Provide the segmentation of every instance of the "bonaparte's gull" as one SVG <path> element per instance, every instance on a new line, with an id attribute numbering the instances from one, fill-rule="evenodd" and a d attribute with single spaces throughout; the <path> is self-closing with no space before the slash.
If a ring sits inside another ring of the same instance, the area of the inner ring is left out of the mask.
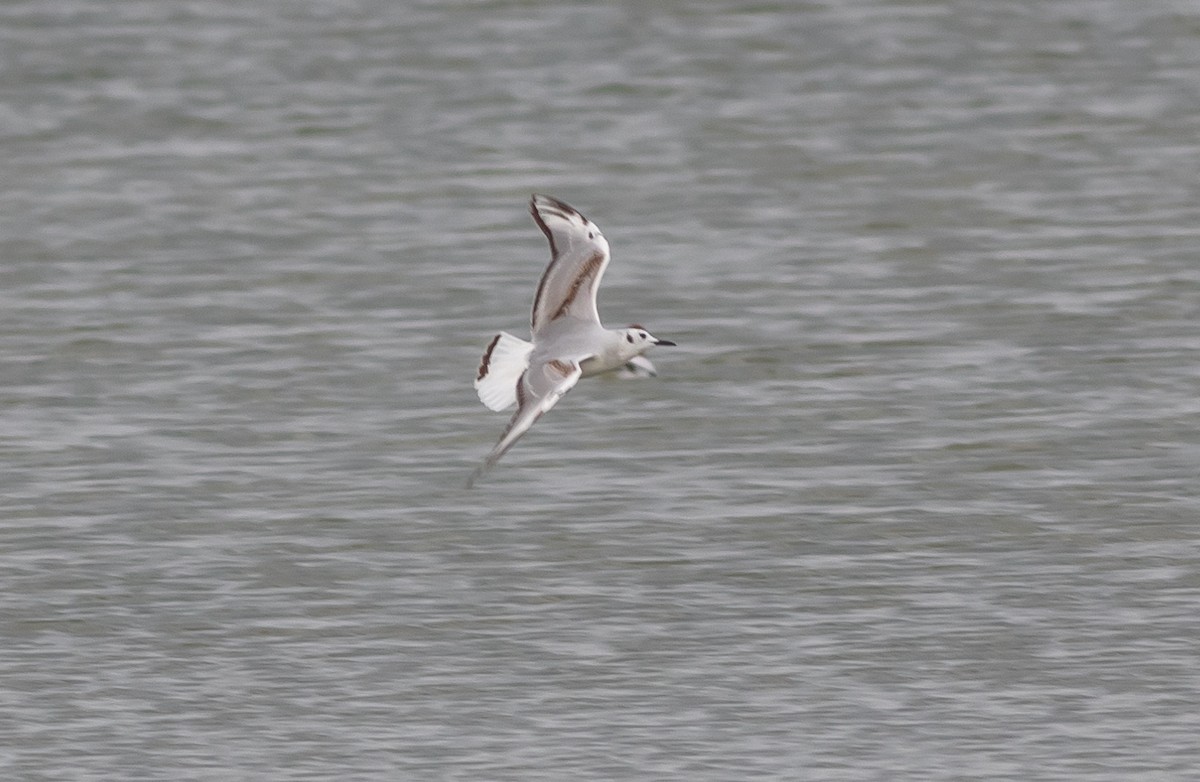
<path id="1" fill-rule="evenodd" d="M 641 325 L 612 330 L 602 327 L 596 305 L 598 287 L 610 258 L 609 245 L 597 226 L 569 205 L 548 196 L 535 194 L 530 201 L 531 215 L 550 243 L 551 259 L 537 287 L 532 309 L 530 343 L 502 331 L 491 340 L 483 355 L 474 384 L 481 401 L 492 411 L 501 411 L 516 403 L 518 407 L 502 436 L 483 463 L 468 480 L 468 488 L 478 476 L 493 466 L 580 378 L 622 368 L 637 375 L 656 374 L 653 365 L 641 354 L 656 345 L 672 346 L 676 343 L 655 338 Z"/>

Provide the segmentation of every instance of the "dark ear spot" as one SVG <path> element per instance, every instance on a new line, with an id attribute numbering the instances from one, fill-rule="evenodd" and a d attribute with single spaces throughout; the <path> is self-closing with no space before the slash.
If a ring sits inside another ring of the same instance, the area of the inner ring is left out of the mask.
<path id="1" fill-rule="evenodd" d="M 626 334 L 626 338 L 627 342 L 632 343 L 634 342 L 632 335 L 628 334 Z"/>

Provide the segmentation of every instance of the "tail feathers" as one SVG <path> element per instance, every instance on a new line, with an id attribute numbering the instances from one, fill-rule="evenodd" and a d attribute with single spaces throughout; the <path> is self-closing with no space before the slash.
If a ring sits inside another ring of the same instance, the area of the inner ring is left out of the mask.
<path id="1" fill-rule="evenodd" d="M 483 404 L 493 411 L 501 411 L 517 402 L 517 384 L 529 364 L 529 358 L 533 348 L 532 344 L 502 331 L 490 342 L 482 358 L 474 385 Z"/>

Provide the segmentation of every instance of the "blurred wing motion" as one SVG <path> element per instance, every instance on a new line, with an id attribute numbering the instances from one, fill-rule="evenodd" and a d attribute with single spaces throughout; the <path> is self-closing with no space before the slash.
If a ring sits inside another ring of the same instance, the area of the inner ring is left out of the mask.
<path id="1" fill-rule="evenodd" d="M 555 359 L 530 365 L 516 384 L 518 408 L 501 437 L 483 464 L 472 475 L 466 484 L 469 489 L 475 480 L 494 465 L 532 426 L 542 415 L 553 407 L 562 396 L 574 386 L 581 376 L 580 360 L 569 361 Z"/>
<path id="2" fill-rule="evenodd" d="M 656 377 L 658 373 L 653 363 L 648 359 L 640 355 L 632 358 L 622 367 L 617 376 L 625 378 L 633 378 Z"/>

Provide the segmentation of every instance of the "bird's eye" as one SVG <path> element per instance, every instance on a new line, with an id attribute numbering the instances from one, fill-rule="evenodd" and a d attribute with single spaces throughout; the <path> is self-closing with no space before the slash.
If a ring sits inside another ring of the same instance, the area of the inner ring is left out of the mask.
<path id="1" fill-rule="evenodd" d="M 588 236 L 589 239 L 594 239 L 594 232 L 589 231 Z"/>
<path id="2" fill-rule="evenodd" d="M 642 332 L 639 334 L 640 338 L 645 339 L 648 337 L 648 333 Z"/>
<path id="3" fill-rule="evenodd" d="M 627 334 L 626 337 L 627 342 L 632 343 L 634 342 L 632 335 Z"/>

